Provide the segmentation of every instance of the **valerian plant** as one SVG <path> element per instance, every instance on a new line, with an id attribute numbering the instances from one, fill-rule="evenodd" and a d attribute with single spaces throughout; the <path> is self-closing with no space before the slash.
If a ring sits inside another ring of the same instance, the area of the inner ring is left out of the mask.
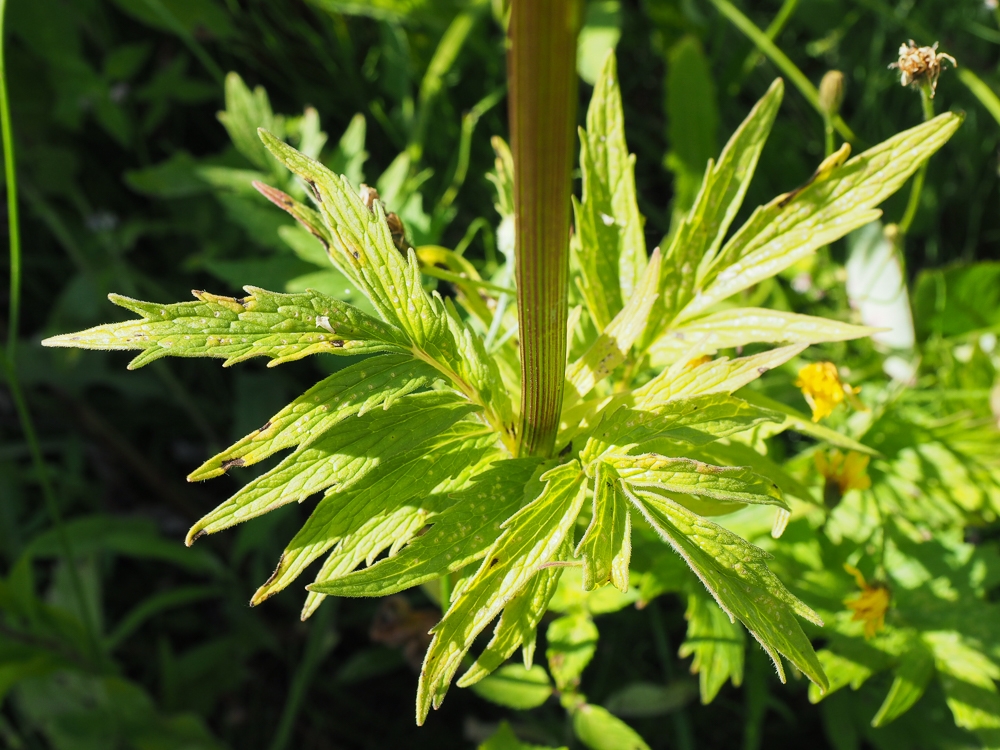
<path id="1" fill-rule="evenodd" d="M 293 502 L 320 499 L 252 600 L 256 605 L 294 582 L 311 563 L 324 559 L 307 593 L 302 616 L 307 619 L 327 596 L 383 596 L 440 580 L 444 611 L 424 659 L 417 693 L 417 722 L 441 704 L 460 667 L 462 688 L 479 683 L 520 649 L 531 667 L 538 624 L 550 605 L 564 614 L 549 627 L 549 662 L 559 690 L 572 697 L 597 635 L 588 616 L 566 601 L 565 578 L 579 583 L 577 597 L 609 586 L 628 593 L 633 532 L 658 535 L 693 572 L 710 595 L 692 594 L 690 615 L 709 634 L 739 620 L 769 654 L 783 680 L 785 658 L 823 691 L 829 679 L 798 619 L 822 625 L 819 615 L 791 594 L 767 566 L 768 554 L 710 519 L 751 504 L 774 506 L 779 529 L 787 507 L 782 494 L 796 483 L 752 447 L 757 428 L 796 429 L 850 450 L 858 445 L 831 430 L 733 393 L 814 344 L 863 337 L 873 329 L 805 315 L 739 306 L 735 296 L 881 215 L 877 207 L 956 132 L 960 117 L 943 114 L 850 158 L 847 145 L 821 164 L 809 182 L 757 208 L 743 226 L 730 233 L 781 102 L 784 84 L 777 79 L 728 141 L 717 161 L 709 162 L 692 209 L 663 245 L 648 252 L 624 130 L 614 56 L 608 56 L 579 135 L 583 194 L 574 200 L 569 282 L 568 349 L 558 426 L 551 450 L 526 450 L 518 404 L 533 383 L 517 381 L 521 355 L 516 312 L 504 287 L 471 279 L 473 293 L 450 298 L 425 290 L 417 251 L 396 249 L 381 201 L 365 204 L 356 185 L 262 129 L 259 136 L 267 151 L 303 183 L 311 205 L 262 183 L 257 189 L 296 219 L 326 250 L 332 263 L 371 303 L 375 316 L 316 291 L 285 295 L 250 286 L 240 300 L 197 291 L 194 302 L 155 304 L 112 295 L 111 299 L 140 318 L 46 339 L 45 345 L 139 352 L 130 369 L 166 356 L 222 358 L 226 367 L 253 357 L 268 357 L 270 367 L 312 355 L 369 355 L 327 376 L 249 435 L 195 469 L 188 479 L 199 482 L 285 452 L 280 462 L 192 526 L 187 544 Z M 498 206 L 507 219 L 513 209 L 514 161 L 503 142 L 496 138 Z M 567 701 L 582 740 L 611 715 L 579 696 Z M 730 673 L 717 673 L 701 690 L 709 701 Z M 749 344 L 775 346 L 747 356 L 724 356 Z M 694 646 L 696 664 L 720 657 L 707 646 Z M 494 635 L 477 654 L 468 653 L 491 623 Z"/>

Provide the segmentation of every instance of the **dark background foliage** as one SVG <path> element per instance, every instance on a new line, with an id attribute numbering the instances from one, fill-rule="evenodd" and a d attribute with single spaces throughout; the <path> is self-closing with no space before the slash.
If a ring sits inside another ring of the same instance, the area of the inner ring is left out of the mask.
<path id="1" fill-rule="evenodd" d="M 24 748 L 199 747 L 218 741 L 233 748 L 469 748 L 509 713 L 457 688 L 422 730 L 411 719 L 416 675 L 400 647 L 372 641 L 372 621 L 390 616 L 379 601 L 331 600 L 305 625 L 297 618 L 304 592 L 293 587 L 252 611 L 246 602 L 269 574 L 305 509 L 291 506 L 185 551 L 180 540 L 190 524 L 236 488 L 233 478 L 190 487 L 182 477 L 215 450 L 255 428 L 313 382 L 325 363 L 308 360 L 268 370 L 252 362 L 227 371 L 210 362 L 160 361 L 140 373 L 125 373 L 128 356 L 41 350 L 41 337 L 96 324 L 119 315 L 104 299 L 110 291 L 164 301 L 185 298 L 190 289 L 238 293 L 233 274 L 276 288 L 304 268 L 268 241 L 270 209 L 260 203 L 260 227 L 206 187 L 184 183 L 189 162 L 246 167 L 215 115 L 223 106 L 223 77 L 229 70 L 266 89 L 275 112 L 293 114 L 311 105 L 334 145 L 357 112 L 367 120 L 365 176 L 372 181 L 405 149 L 414 155 L 411 175 L 433 170 L 421 188 L 426 208 L 435 205 L 454 179 L 463 114 L 504 84 L 503 34 L 487 3 L 296 0 L 9 0 L 7 56 L 24 223 L 24 287 L 18 367 L 89 604 L 83 615 L 68 592 L 69 576 L 11 400 L 0 389 L 0 555 L 6 575 L 0 610 L 25 602 L 23 560 L 33 558 L 34 590 L 70 623 L 23 629 L 0 625 L 0 695 L 6 687 L 5 659 L 24 645 L 48 644 L 56 632 L 81 641 L 80 619 L 89 616 L 104 642 L 71 658 L 61 683 L 43 682 L 7 697 L 0 710 L 0 744 Z M 802 0 L 776 41 L 815 83 L 832 67 L 848 78 L 843 116 L 867 146 L 920 121 L 920 103 L 888 67 L 901 41 L 935 42 L 995 87 L 1000 63 L 1000 24 L 991 4 L 973 1 Z M 676 153 L 666 101 L 671 51 L 687 35 L 703 47 L 710 65 L 709 95 L 719 108 L 717 129 L 702 132 L 707 156 L 714 154 L 777 73 L 738 31 L 701 0 L 629 0 L 591 4 L 591 21 L 620 26 L 618 57 L 630 148 L 636 153 L 638 190 L 651 247 L 669 228 L 674 180 L 667 154 Z M 936 106 L 966 112 L 966 122 L 929 170 L 927 187 L 905 250 L 909 273 L 958 261 L 1000 259 L 1000 189 L 997 178 L 1000 126 L 953 74 L 944 74 Z M 727 687 L 708 708 L 689 701 L 667 716 L 633 721 L 653 748 L 819 746 L 828 740 L 800 685 L 780 686 L 761 652 L 752 646 L 744 688 Z M 668 596 L 599 620 L 602 644 L 582 686 L 595 703 L 635 679 L 665 683 L 690 696 L 687 662 L 674 655 L 684 632 L 683 602 Z M 790 87 L 746 204 L 751 207 L 804 181 L 824 154 L 822 123 L 803 98 Z M 479 216 L 495 226 L 489 136 L 507 132 L 503 100 L 483 114 L 472 136 L 468 174 L 439 242 L 452 248 Z M 422 98 L 421 81 L 454 15 L 478 7 L 470 35 L 443 74 L 440 94 Z M 537 742 L 568 743 L 564 714 L 555 702 L 516 719 Z M 388 622 L 397 643 L 419 638 L 433 602 L 411 591 L 409 609 Z M 777 2 L 743 4 L 757 24 L 765 28 L 780 8 Z M 468 257 L 485 260 L 493 252 L 489 231 L 473 240 Z M 136 741 L 135 722 L 157 727 L 160 745 Z M 886 204 L 886 219 L 899 220 L 906 198 L 903 193 Z M 582 84 L 581 114 L 591 92 Z"/>

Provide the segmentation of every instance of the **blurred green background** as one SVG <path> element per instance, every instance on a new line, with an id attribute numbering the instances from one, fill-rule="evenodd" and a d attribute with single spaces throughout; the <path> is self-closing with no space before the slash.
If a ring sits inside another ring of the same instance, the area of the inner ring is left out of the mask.
<path id="1" fill-rule="evenodd" d="M 553 704 L 522 717 L 458 689 L 419 731 L 412 720 L 416 672 L 406 653 L 436 617 L 431 600 L 415 594 L 406 603 L 330 600 L 306 625 L 297 620 L 303 592 L 289 590 L 251 611 L 247 600 L 272 569 L 303 511 L 292 506 L 186 550 L 181 542 L 188 526 L 248 476 L 193 487 L 182 478 L 205 458 L 261 424 L 332 365 L 315 358 L 268 370 L 254 361 L 226 371 L 211 362 L 159 361 L 140 373 L 126 373 L 127 356 L 40 349 L 40 338 L 118 318 L 108 292 L 161 301 L 183 300 L 193 288 L 233 295 L 246 283 L 284 292 L 311 287 L 352 298 L 352 292 L 286 217 L 248 187 L 253 178 L 293 187 L 252 136 L 256 125 L 267 125 L 355 181 L 377 184 L 386 206 L 402 215 L 414 243 L 460 248 L 477 266 L 494 268 L 499 254 L 490 136 L 506 134 L 505 68 L 501 2 L 460 0 L 8 0 L 6 53 L 23 220 L 24 280 L 18 366 L 64 524 L 55 528 L 8 392 L 0 389 L 0 745 L 13 748 L 471 748 L 490 735 L 499 720 L 514 717 L 541 741 L 565 742 L 565 715 Z M 580 43 L 581 118 L 604 53 L 616 45 L 629 147 L 636 153 L 638 191 L 650 247 L 668 232 L 673 214 L 689 205 L 704 166 L 779 72 L 708 0 L 590 0 Z M 842 115 L 858 137 L 858 151 L 921 121 L 920 101 L 888 67 L 906 38 L 939 45 L 995 93 L 1000 83 L 1000 19 L 995 0 L 785 0 L 741 6 L 816 86 L 828 69 L 842 70 L 847 83 Z M 744 688 L 726 687 L 712 706 L 699 706 L 685 660 L 674 655 L 685 631 L 684 601 L 669 596 L 600 620 L 602 641 L 583 688 L 598 703 L 637 680 L 665 683 L 673 692 L 658 712 L 630 720 L 653 748 L 825 747 L 830 738 L 801 686 L 780 686 L 760 651 L 751 647 Z M 931 166 L 905 252 L 907 276 L 947 266 L 952 277 L 973 261 L 1000 260 L 999 107 L 950 70 L 940 80 L 935 106 L 965 112 L 966 122 Z M 745 205 L 750 208 L 802 183 L 824 156 L 824 123 L 791 85 Z M 982 265 L 970 315 L 997 314 L 997 266 Z M 898 221 L 907 199 L 904 190 L 885 205 L 886 220 Z M 71 594 L 74 570 L 87 595 L 84 612 Z M 841 292 L 816 306 L 844 304 Z M 937 324 L 918 314 L 917 329 Z M 67 538 L 76 559 L 62 555 Z"/>

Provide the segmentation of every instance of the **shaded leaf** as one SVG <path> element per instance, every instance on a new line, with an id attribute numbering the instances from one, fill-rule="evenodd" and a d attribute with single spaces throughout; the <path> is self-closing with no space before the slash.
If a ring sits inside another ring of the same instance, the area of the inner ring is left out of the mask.
<path id="1" fill-rule="evenodd" d="M 598 639 L 598 630 L 590 616 L 583 612 L 575 612 L 555 619 L 549 625 L 546 637 L 548 645 L 546 652 L 549 668 L 558 689 L 562 692 L 571 692 L 578 686 L 581 674 L 594 656 Z"/>
<path id="2" fill-rule="evenodd" d="M 735 623 L 712 601 L 701 593 L 691 593 L 688 598 L 688 606 L 685 616 L 688 621 L 687 635 L 678 652 L 682 658 L 693 655 L 691 672 L 699 675 L 701 702 L 706 705 L 711 702 L 728 679 L 737 687 L 742 683 L 745 651 L 745 638 L 743 629 Z"/>
<path id="3" fill-rule="evenodd" d="M 472 686 L 473 691 L 481 697 L 499 705 L 518 710 L 527 710 L 542 705 L 554 692 L 548 676 L 544 669 L 537 665 L 528 669 L 518 664 L 510 664 L 500 668 Z"/>
<path id="4" fill-rule="evenodd" d="M 633 729 L 602 707 L 584 703 L 573 712 L 572 719 L 574 732 L 583 744 L 592 750 L 649 750 L 649 746 Z"/>

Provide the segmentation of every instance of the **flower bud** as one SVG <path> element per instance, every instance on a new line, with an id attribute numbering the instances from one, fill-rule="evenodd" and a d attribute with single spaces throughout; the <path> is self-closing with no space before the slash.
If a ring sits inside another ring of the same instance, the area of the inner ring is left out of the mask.
<path id="1" fill-rule="evenodd" d="M 821 108 L 830 118 L 838 114 L 844 97 L 845 87 L 845 77 L 843 73 L 837 70 L 831 70 L 826 73 L 821 81 L 819 89 L 819 100 Z"/>

